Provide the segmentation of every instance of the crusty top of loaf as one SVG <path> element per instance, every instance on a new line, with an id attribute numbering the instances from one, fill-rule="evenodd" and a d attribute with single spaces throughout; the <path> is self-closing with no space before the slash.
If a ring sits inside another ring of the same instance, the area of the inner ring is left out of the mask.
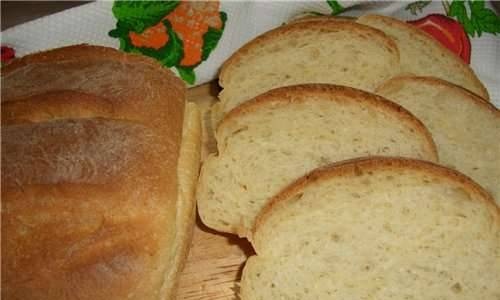
<path id="1" fill-rule="evenodd" d="M 28 98 L 33 95 L 44 94 L 50 92 L 61 92 L 66 90 L 98 96 L 112 103 L 115 118 L 139 121 L 145 123 L 166 128 L 179 120 L 182 125 L 182 119 L 170 120 L 165 121 L 160 114 L 173 109 L 168 107 L 177 104 L 182 112 L 184 102 L 182 95 L 186 92 L 183 82 L 168 69 L 162 67 L 152 59 L 141 55 L 128 54 L 109 48 L 85 45 L 78 45 L 56 49 L 27 56 L 13 61 L 2 68 L 2 106 L 6 102 Z M 170 101 L 163 100 L 162 93 L 168 94 Z M 97 112 L 94 116 L 98 116 L 102 112 Z M 70 105 L 66 111 L 72 110 Z"/>
<path id="2" fill-rule="evenodd" d="M 273 89 L 250 100 L 240 105 L 228 112 L 218 125 L 217 131 L 221 130 L 224 126 L 229 126 L 233 120 L 237 120 L 240 116 L 251 113 L 256 110 L 268 105 L 275 106 L 286 105 L 293 101 L 329 100 L 330 101 L 362 101 L 379 109 L 398 116 L 400 120 L 412 128 L 417 128 L 427 140 L 426 143 L 429 147 L 429 153 L 437 159 L 438 158 L 437 149 L 430 133 L 423 123 L 408 111 L 399 105 L 380 96 L 345 86 L 326 84 L 303 84 Z M 311 93 L 323 94 L 326 97 L 307 98 L 309 97 L 294 97 L 301 94 L 306 95 Z M 338 96 L 331 97 L 332 93 Z"/>
<path id="3" fill-rule="evenodd" d="M 500 208 L 496 205 L 494 200 L 491 195 L 480 186 L 468 177 L 457 171 L 442 166 L 432 162 L 408 158 L 396 157 L 385 157 L 371 156 L 373 157 L 358 158 L 335 163 L 319 168 L 300 178 L 285 188 L 279 193 L 273 197 L 261 211 L 255 222 L 252 232 L 253 237 L 257 231 L 259 227 L 263 225 L 277 207 L 283 205 L 287 201 L 293 201 L 293 195 L 297 194 L 307 186 L 333 177 L 346 176 L 358 176 L 366 173 L 371 174 L 374 170 L 379 169 L 394 170 L 396 175 L 397 170 L 410 169 L 427 173 L 443 180 L 458 183 L 469 193 L 478 195 L 477 199 L 480 199 L 489 209 L 494 216 L 498 226 L 500 226 Z M 258 245 L 254 246 L 258 249 Z"/>
<path id="4" fill-rule="evenodd" d="M 169 76 L 173 74 L 170 70 L 163 68 L 158 68 L 158 64 L 154 59 L 141 55 L 132 55 L 117 51 L 115 49 L 106 47 L 83 44 L 75 45 L 43 51 L 31 54 L 11 61 L 2 67 L 2 75 L 7 75 L 20 68 L 35 64 L 60 62 L 77 60 L 100 61 L 120 61 L 125 64 L 136 64 L 147 65 L 156 69 L 160 73 L 167 74 L 175 84 L 182 87 L 182 82 L 175 77 Z"/>
<path id="5" fill-rule="evenodd" d="M 468 65 L 454 53 L 439 42 L 433 37 L 426 32 L 417 28 L 417 27 L 396 19 L 390 17 L 378 15 L 365 15 L 357 19 L 359 23 L 378 28 L 382 30 L 391 36 L 390 32 L 385 30 L 380 27 L 390 28 L 405 33 L 412 38 L 410 40 L 397 42 L 398 45 L 404 43 L 417 49 L 424 48 L 435 53 L 433 56 L 442 63 L 442 68 L 448 70 L 448 75 L 445 79 L 449 80 L 461 85 L 475 93 L 481 97 L 489 99 L 488 91 L 482 83 L 476 76 L 474 72 L 469 65 Z M 400 48 L 401 59 L 402 65 L 406 61 L 417 59 L 412 57 L 405 57 L 405 53 Z M 414 75 L 420 75 L 437 76 L 437 74 L 428 73 L 424 74 L 427 71 L 423 70 Z M 403 66 L 402 72 L 417 72 L 416 67 L 412 70 L 405 70 Z M 458 76 L 462 78 L 457 83 L 457 79 L 451 78 Z"/>
<path id="6" fill-rule="evenodd" d="M 5 100 L 2 104 L 2 124 L 7 125 L 19 123 L 35 123 L 60 119 L 77 118 L 91 118 L 97 115 L 101 117 L 110 117 L 115 114 L 113 104 L 110 100 L 93 94 L 68 90 L 58 90 L 32 95 L 25 98 L 19 98 L 14 101 Z M 71 109 L 77 105 L 78 110 Z"/>
<path id="7" fill-rule="evenodd" d="M 176 242 L 176 226 L 178 190 L 177 167 L 181 141 L 185 94 L 184 84 L 168 70 L 150 59 L 102 47 L 79 45 L 39 53 L 15 60 L 2 69 L 2 234 L 10 237 L 2 242 L 2 297 L 16 299 L 160 299 L 159 292 L 175 255 L 171 246 Z"/>

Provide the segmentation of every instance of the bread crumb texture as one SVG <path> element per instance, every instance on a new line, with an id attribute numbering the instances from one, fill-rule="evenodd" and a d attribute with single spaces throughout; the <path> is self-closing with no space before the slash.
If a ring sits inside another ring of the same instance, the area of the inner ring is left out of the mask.
<path id="1" fill-rule="evenodd" d="M 219 80 L 223 90 L 220 95 L 222 113 L 226 113 L 239 104 L 273 88 L 295 84 L 310 83 L 329 83 L 349 86 L 372 92 L 379 84 L 397 74 L 399 70 L 399 53 L 394 43 L 384 34 L 367 26 L 352 22 L 338 21 L 311 21 L 297 24 L 293 23 L 268 32 L 251 41 L 236 52 L 222 67 Z"/>
<path id="2" fill-rule="evenodd" d="M 290 299 L 500 299 L 500 293 L 500 216 L 498 208 L 481 188 L 463 176 L 429 163 L 388 159 L 371 159 L 351 162 L 314 172 L 274 198 L 274 202 L 260 217 L 253 241 L 257 255 L 249 259 L 243 272 L 241 296 L 243 300 Z"/>
<path id="3" fill-rule="evenodd" d="M 403 106 L 419 118 L 430 131 L 437 146 L 441 165 L 442 164 L 462 172 L 482 185 L 495 197 L 498 204 L 500 204 L 500 111 L 492 104 L 464 89 L 439 79 L 431 77 L 418 77 L 408 76 L 391 79 L 378 88 L 376 93 Z"/>
<path id="4" fill-rule="evenodd" d="M 260 96 L 229 113 L 218 128 L 216 135 L 219 153 L 210 157 L 204 162 L 197 193 L 198 205 L 201 218 L 205 224 L 218 230 L 236 233 L 245 236 L 252 227 L 255 217 L 268 199 L 291 182 L 317 167 L 342 160 L 371 155 L 410 157 L 433 161 L 437 160 L 433 142 L 426 129 L 416 119 L 401 108 L 383 99 L 361 91 L 343 87 L 328 85 L 301 85 L 276 89 Z"/>

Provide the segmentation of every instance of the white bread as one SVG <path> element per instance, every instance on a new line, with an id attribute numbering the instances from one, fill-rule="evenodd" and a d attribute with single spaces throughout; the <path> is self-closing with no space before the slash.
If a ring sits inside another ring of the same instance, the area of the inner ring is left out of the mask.
<path id="1" fill-rule="evenodd" d="M 419 76 L 431 76 L 443 79 L 465 88 L 485 99 L 490 99 L 487 90 L 474 73 L 472 69 L 455 54 L 441 44 L 434 38 L 425 32 L 412 25 L 390 17 L 377 15 L 365 15 L 358 18 L 357 22 L 380 30 L 384 32 L 394 40 L 399 50 L 401 59 L 401 73 L 408 73 Z"/>
<path id="2" fill-rule="evenodd" d="M 39 300 L 46 299 L 136 299 L 147 300 L 174 299 L 177 278 L 187 254 L 195 218 L 194 187 L 198 173 L 200 150 L 200 116 L 195 105 L 185 105 L 185 87 L 182 81 L 152 59 L 123 53 L 109 48 L 79 45 L 39 53 L 16 60 L 2 68 L 2 236 L 9 238 L 2 240 L 2 298 Z"/>
<path id="3" fill-rule="evenodd" d="M 336 161 L 367 155 L 395 155 L 436 161 L 437 157 L 434 143 L 427 129 L 412 115 L 396 104 L 366 92 L 341 86 L 313 84 L 284 87 L 272 90 L 244 103 L 226 115 L 215 132 L 219 155 L 211 155 L 203 164 L 197 191 L 198 210 L 203 223 L 214 229 L 246 236 L 253 224 L 254 219 L 269 198 L 294 180 L 315 168 Z"/>
<path id="4" fill-rule="evenodd" d="M 323 299 L 419 299 L 463 300 L 500 299 L 500 211 L 491 198 L 479 185 L 455 171 L 427 162 L 406 159 L 384 158 L 371 158 L 351 161 L 317 170 L 298 180 L 276 195 L 260 215 L 254 229 L 252 242 L 257 254 L 248 260 L 243 271 L 241 289 L 241 300 L 282 299 L 294 300 Z"/>
<path id="5" fill-rule="evenodd" d="M 430 77 L 398 77 L 390 80 L 377 89 L 378 94 L 401 105 L 419 118 L 430 131 L 437 146 L 441 164 L 455 169 L 469 176 L 491 193 L 500 205 L 500 112 L 494 105 L 466 90 L 442 80 Z"/>
<path id="6" fill-rule="evenodd" d="M 399 54 L 396 46 L 393 41 L 380 31 L 364 25 L 349 21 L 331 20 L 313 20 L 308 22 L 292 23 L 267 32 L 249 42 L 233 54 L 223 65 L 220 72 L 219 83 L 223 89 L 219 96 L 220 100 L 214 110 L 216 121 L 220 120 L 224 114 L 243 102 L 271 89 L 288 85 L 310 83 L 323 83 L 344 85 L 368 91 L 372 91 L 381 83 L 399 73 Z"/>

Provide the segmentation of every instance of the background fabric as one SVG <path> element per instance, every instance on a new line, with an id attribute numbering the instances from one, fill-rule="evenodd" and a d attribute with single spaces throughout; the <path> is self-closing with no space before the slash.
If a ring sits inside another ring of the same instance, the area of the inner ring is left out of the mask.
<path id="1" fill-rule="evenodd" d="M 159 59 L 190 84 L 197 85 L 215 79 L 222 63 L 235 51 L 245 43 L 260 34 L 301 15 L 310 14 L 338 15 L 355 17 L 367 13 L 374 13 L 392 16 L 405 21 L 414 21 L 418 25 L 430 20 L 438 28 L 446 34 L 456 35 L 462 29 L 470 43 L 470 49 L 465 48 L 465 53 L 456 53 L 465 59 L 470 55 L 470 65 L 488 89 L 492 101 L 500 108 L 500 39 L 496 34 L 500 33 L 500 21 L 487 1 L 450 1 L 378 2 L 356 1 L 230 1 L 212 2 L 210 6 L 198 7 L 197 23 L 185 23 L 197 29 L 192 31 L 181 22 L 193 21 L 182 17 L 192 15 L 191 7 L 184 8 L 176 1 L 163 1 L 161 5 L 151 0 L 148 7 L 135 3 L 133 7 L 123 1 L 117 10 L 115 1 L 98 1 L 77 7 L 10 28 L 1 33 L 1 45 L 13 48 L 17 57 L 37 51 L 73 44 L 86 43 L 119 48 L 132 52 L 139 52 Z M 128 50 L 123 38 L 128 39 L 131 31 L 137 30 L 135 42 L 141 44 L 140 38 L 150 33 L 155 26 L 163 30 L 168 42 L 159 49 L 133 46 L 129 38 Z M 460 28 L 445 28 L 451 19 Z M 191 58 L 183 57 L 183 51 L 187 54 L 190 46 Z M 464 51 L 463 45 L 450 45 L 462 49 L 456 51 Z M 440 39 L 438 31 L 436 39 Z M 189 44 L 190 37 L 193 44 Z"/>

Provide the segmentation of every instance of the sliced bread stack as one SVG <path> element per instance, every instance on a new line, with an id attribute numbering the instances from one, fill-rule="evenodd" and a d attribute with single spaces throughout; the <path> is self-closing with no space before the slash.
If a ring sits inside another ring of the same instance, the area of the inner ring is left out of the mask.
<path id="1" fill-rule="evenodd" d="M 220 101 L 215 110 L 215 120 L 219 121 L 227 113 L 238 105 L 268 90 L 283 86 L 308 83 L 327 83 L 345 85 L 368 91 L 372 91 L 381 83 L 399 73 L 399 66 L 400 62 L 398 50 L 395 43 L 382 32 L 368 26 L 349 21 L 327 20 L 312 21 L 288 24 L 267 32 L 246 44 L 229 58 L 222 67 L 219 78 L 219 82 L 223 90 L 219 96 Z"/>
<path id="2" fill-rule="evenodd" d="M 374 15 L 365 15 L 354 21 L 343 18 L 316 17 L 300 19 L 265 33 L 249 42 L 237 51 L 223 64 L 218 81 L 223 89 L 219 96 L 220 101 L 213 109 L 213 120 L 216 124 L 232 109 L 243 102 L 273 88 L 295 84 L 312 83 L 325 83 L 349 86 L 371 92 L 382 82 L 400 74 L 438 77 L 463 87 L 485 99 L 490 99 L 487 90 L 468 65 L 428 34 L 414 26 L 389 17 Z"/>
<path id="3" fill-rule="evenodd" d="M 409 157 L 433 161 L 437 161 L 435 145 L 428 131 L 415 117 L 399 106 L 373 94 L 350 88 L 331 85 L 311 84 L 277 88 L 261 95 L 235 108 L 221 122 L 216 132 L 216 137 L 219 153 L 211 156 L 204 162 L 197 191 L 198 207 L 202 221 L 208 226 L 217 230 L 247 236 L 254 223 L 255 218 L 270 197 L 295 180 L 315 168 L 337 161 L 363 156 L 376 155 Z"/>
<path id="4" fill-rule="evenodd" d="M 500 299 L 500 209 L 486 190 L 468 177 L 446 166 L 462 171 L 484 185 L 494 195 L 498 194 L 499 111 L 487 102 L 488 93 L 471 69 L 429 36 L 406 24 L 386 17 L 368 16 L 355 21 L 315 18 L 297 21 L 264 34 L 237 51 L 223 66 L 219 77 L 223 89 L 213 114 L 218 153 L 212 155 L 204 162 L 197 190 L 198 207 L 202 221 L 211 228 L 249 238 L 258 254 L 248 261 L 243 273 L 241 288 L 241 300 L 291 299 Z M 415 75 L 444 78 L 467 88 L 470 92 L 440 79 L 408 76 Z M 438 162 L 438 154 L 445 158 Z"/>
<path id="5" fill-rule="evenodd" d="M 311 299 L 462 299 L 500 299 L 500 211 L 489 194 L 468 178 L 454 171 L 428 162 L 406 159 L 372 158 L 351 161 L 317 170 L 293 183 L 274 197 L 260 215 L 254 229 L 252 243 L 258 255 L 249 258 L 244 268 L 241 285 L 241 300 L 286 299 L 290 300 Z"/>
<path id="6" fill-rule="evenodd" d="M 464 89 L 440 79 L 429 77 L 406 77 L 392 78 L 375 91 L 407 109 L 423 122 L 430 131 L 436 143 L 441 164 L 459 170 L 481 184 L 496 200 L 500 205 L 500 111 L 491 103 L 471 93 Z"/>
<path id="7" fill-rule="evenodd" d="M 485 99 L 490 99 L 487 90 L 468 65 L 455 54 L 443 46 L 435 39 L 425 32 L 412 25 L 393 18 L 377 15 L 366 15 L 358 18 L 357 22 L 380 30 L 386 34 L 395 42 L 400 53 L 401 61 L 400 71 L 404 74 L 407 73 L 419 76 L 431 76 L 440 78 L 465 88 Z"/>

